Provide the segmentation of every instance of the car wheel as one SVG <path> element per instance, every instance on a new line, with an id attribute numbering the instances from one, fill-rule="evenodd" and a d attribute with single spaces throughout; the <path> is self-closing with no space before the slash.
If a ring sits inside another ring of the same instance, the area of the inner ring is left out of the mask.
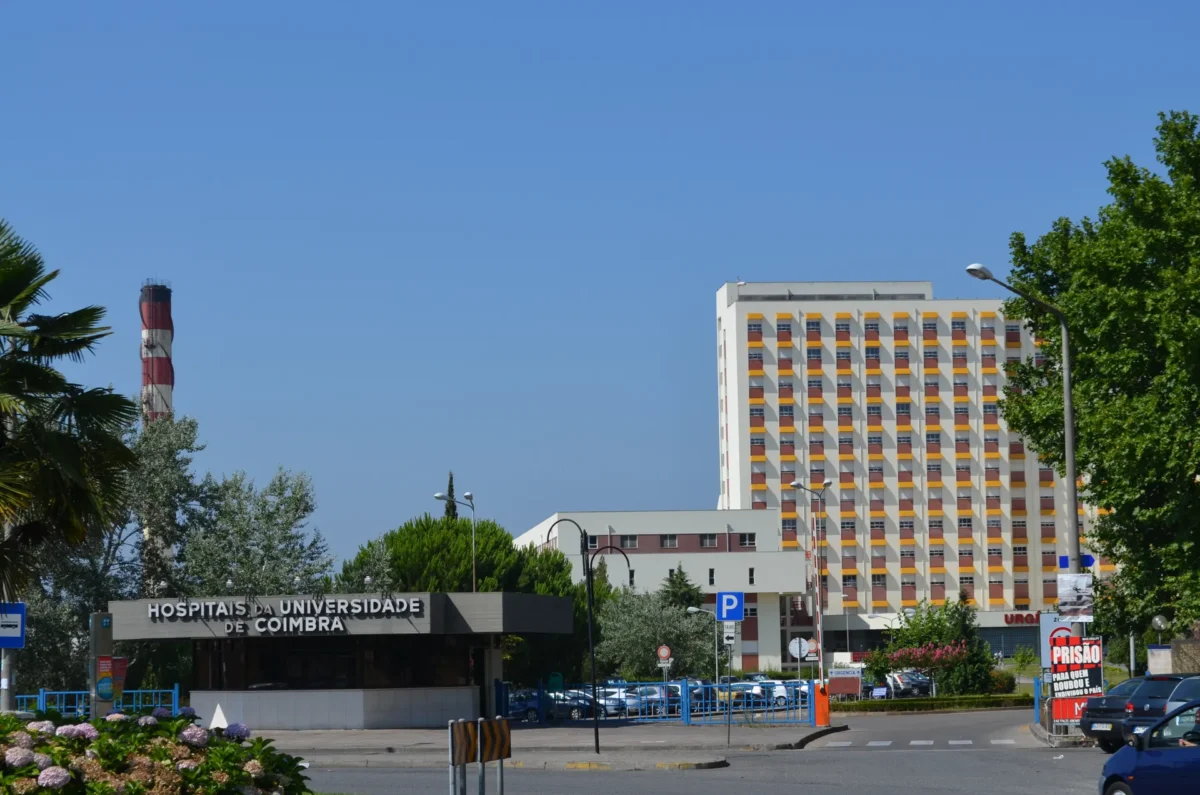
<path id="1" fill-rule="evenodd" d="M 530 722 L 535 722 L 539 720 L 538 710 L 531 708 L 526 711 L 525 715 L 525 719 Z"/>
<path id="2" fill-rule="evenodd" d="M 774 699 L 775 706 L 780 707 L 786 706 L 787 700 L 786 696 L 776 696 Z"/>
<path id="3" fill-rule="evenodd" d="M 568 714 L 570 720 L 578 721 L 584 719 L 584 712 L 581 707 L 576 706 L 571 708 Z"/>
<path id="4" fill-rule="evenodd" d="M 1118 781 L 1108 786 L 1104 791 L 1104 795 L 1132 795 L 1132 791 L 1126 783 Z"/>
<path id="5" fill-rule="evenodd" d="M 1113 754 L 1122 747 L 1122 744 L 1114 740 L 1100 739 L 1097 742 L 1098 747 L 1106 754 Z"/>

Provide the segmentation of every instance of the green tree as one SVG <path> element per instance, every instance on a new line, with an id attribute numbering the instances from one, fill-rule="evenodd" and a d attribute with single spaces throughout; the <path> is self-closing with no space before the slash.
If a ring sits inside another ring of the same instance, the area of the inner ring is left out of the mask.
<path id="1" fill-rule="evenodd" d="M 1032 674 L 1038 662 L 1038 653 L 1033 648 L 1026 646 L 1020 646 L 1015 649 L 1012 660 L 1014 667 L 1019 675 L 1024 676 L 1028 676 Z"/>
<path id="2" fill-rule="evenodd" d="M 668 603 L 664 593 L 638 594 L 624 590 L 617 593 L 599 612 L 599 623 L 604 637 L 597 647 L 597 658 L 608 668 L 633 681 L 643 681 L 661 678 L 661 669 L 657 668 L 656 648 L 664 644 L 670 647 L 674 661 L 670 674 L 674 676 L 705 676 L 711 671 L 713 632 L 710 616 L 686 613 L 686 608 Z"/>
<path id="3" fill-rule="evenodd" d="M 667 604 L 676 607 L 701 607 L 704 602 L 704 594 L 697 585 L 693 584 L 680 563 L 664 580 L 661 591 Z"/>
<path id="4" fill-rule="evenodd" d="M 449 472 L 447 489 L 445 494 L 446 498 L 444 502 L 444 515 L 447 519 L 454 520 L 458 519 L 458 506 L 455 500 L 454 481 L 453 471 Z"/>
<path id="5" fill-rule="evenodd" d="M 209 476 L 204 483 L 203 511 L 188 530 L 179 548 L 179 561 L 182 567 L 184 595 L 194 596 L 220 594 L 230 591 L 229 580 L 235 593 L 261 595 L 318 592 L 331 571 L 332 561 L 326 544 L 319 531 L 308 529 L 308 521 L 316 506 L 314 489 L 309 476 L 280 469 L 261 491 L 242 471 L 218 483 Z"/>
<path id="6" fill-rule="evenodd" d="M 1033 245 L 1020 233 L 1011 236 L 1012 283 L 1061 307 L 1071 331 L 1078 471 L 1084 480 L 1080 498 L 1108 510 L 1088 533 L 1088 546 L 1121 565 L 1119 571 L 1098 593 L 1096 631 L 1115 636 L 1144 631 L 1153 613 L 1164 612 L 1180 630 L 1190 630 L 1200 617 L 1200 455 L 1196 419 L 1200 411 L 1200 162 L 1197 116 L 1184 112 L 1161 113 L 1154 143 L 1163 174 L 1155 173 L 1125 157 L 1107 160 L 1109 202 L 1095 220 L 1059 218 Z M 1058 322 L 1021 299 L 1008 302 L 1005 314 L 1027 318 L 1045 357 L 1044 367 L 1028 361 L 1012 367 L 1001 407 L 1011 430 L 1023 434 L 1042 459 L 1062 471 L 1063 454 L 1060 334 Z"/>
<path id="7" fill-rule="evenodd" d="M 100 324 L 106 311 L 96 305 L 54 316 L 33 311 L 47 298 L 47 288 L 60 272 L 46 270 L 40 254 L 0 219 L 0 519 L 5 525 L 5 537 L 0 540 L 0 585 L 8 595 L 15 594 L 32 577 L 35 547 L 52 540 L 78 544 L 95 528 L 109 526 L 123 505 L 126 476 L 134 458 L 120 436 L 137 415 L 134 403 L 108 389 L 89 389 L 69 381 L 54 367 L 63 360 L 81 362 L 110 331 Z"/>
<path id="8" fill-rule="evenodd" d="M 934 678 L 940 695 L 950 695 L 991 692 L 991 673 L 994 663 L 988 644 L 982 639 L 978 627 L 975 608 L 968 603 L 965 596 L 960 594 L 959 599 L 947 601 L 945 605 L 935 606 L 923 603 L 913 610 L 912 615 L 902 615 L 898 626 L 893 631 L 886 651 L 890 655 L 905 649 L 916 649 L 932 644 L 940 646 L 962 643 L 966 646 L 966 657 L 950 669 L 936 672 Z M 876 658 L 873 662 L 876 668 L 880 668 L 880 661 Z"/>

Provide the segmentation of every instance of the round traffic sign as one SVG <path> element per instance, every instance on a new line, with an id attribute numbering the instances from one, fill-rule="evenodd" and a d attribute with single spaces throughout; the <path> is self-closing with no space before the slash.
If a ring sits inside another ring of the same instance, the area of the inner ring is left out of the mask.
<path id="1" fill-rule="evenodd" d="M 671 655 L 671 650 L 667 645 L 662 645 L 657 648 L 657 655 L 660 660 L 666 660 L 670 659 Z"/>
<path id="2" fill-rule="evenodd" d="M 798 638 L 793 638 L 789 644 L 789 652 L 794 659 L 801 659 L 808 656 L 809 650 L 809 643 L 806 639 Z"/>

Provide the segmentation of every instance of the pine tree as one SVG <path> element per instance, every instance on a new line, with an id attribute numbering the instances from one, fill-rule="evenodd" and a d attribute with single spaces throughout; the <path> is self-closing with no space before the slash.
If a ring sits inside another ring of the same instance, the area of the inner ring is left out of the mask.
<path id="1" fill-rule="evenodd" d="M 445 506 L 445 518 L 453 520 L 458 518 L 458 506 L 455 500 L 454 483 L 453 471 L 450 471 L 446 493 Z"/>
<path id="2" fill-rule="evenodd" d="M 688 607 L 700 607 L 704 601 L 704 597 L 700 587 L 692 583 L 680 563 L 664 580 L 660 592 L 667 604 L 684 609 Z"/>

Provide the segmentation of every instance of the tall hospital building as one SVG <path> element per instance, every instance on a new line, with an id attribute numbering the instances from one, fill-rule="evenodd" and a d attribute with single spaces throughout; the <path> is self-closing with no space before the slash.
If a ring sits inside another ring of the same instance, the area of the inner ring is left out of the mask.
<path id="1" fill-rule="evenodd" d="M 717 511 L 554 514 L 520 541 L 544 544 L 550 522 L 573 516 L 593 535 L 594 549 L 611 543 L 629 553 L 632 586 L 651 591 L 678 564 L 710 595 L 723 590 L 744 590 L 755 615 L 744 623 L 737 651 L 741 669 L 795 669 L 786 649 L 791 637 L 812 638 L 812 620 L 804 606 L 808 584 L 824 583 L 826 651 L 861 651 L 876 646 L 904 609 L 926 601 L 938 605 L 964 591 L 977 607 L 984 636 L 997 651 L 1037 645 L 1035 614 L 1057 603 L 1056 579 L 1070 521 L 1089 522 L 1082 507 L 1065 505 L 1065 487 L 1053 469 L 1043 467 L 1018 435 L 1009 433 L 997 410 L 1008 361 L 1039 358 L 1038 345 L 1018 319 L 1005 318 L 1000 300 L 934 298 L 931 282 L 848 282 L 740 283 L 724 284 L 716 295 L 716 346 L 720 485 Z M 625 562 L 609 556 L 609 576 L 620 585 Z M 1096 560 L 1097 574 L 1113 569 L 1108 560 Z M 813 496 L 830 480 L 822 501 Z M 552 534 L 572 530 L 560 522 Z"/>

